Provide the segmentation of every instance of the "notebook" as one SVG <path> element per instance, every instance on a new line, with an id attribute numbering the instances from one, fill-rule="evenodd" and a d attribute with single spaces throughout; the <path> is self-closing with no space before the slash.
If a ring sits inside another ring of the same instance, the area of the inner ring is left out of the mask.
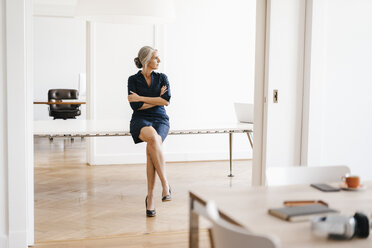
<path id="1" fill-rule="evenodd" d="M 311 204 L 307 205 L 299 206 L 286 207 L 270 209 L 268 211 L 269 214 L 284 220 L 295 222 L 298 221 L 303 221 L 308 220 L 312 217 L 317 216 L 324 216 L 333 213 L 337 213 L 338 211 L 321 204 Z"/>

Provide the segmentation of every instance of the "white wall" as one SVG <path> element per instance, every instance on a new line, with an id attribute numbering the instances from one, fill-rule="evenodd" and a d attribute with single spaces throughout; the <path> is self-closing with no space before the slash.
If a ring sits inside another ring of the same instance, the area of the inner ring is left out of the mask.
<path id="1" fill-rule="evenodd" d="M 110 24 L 96 24 L 95 71 L 96 75 L 95 92 L 95 115 L 97 119 L 123 119 L 128 121 L 128 129 L 132 111 L 126 99 L 127 81 L 128 76 L 138 71 L 133 62 L 140 47 L 148 44 L 152 46 L 155 42 L 159 50 L 162 63 L 160 70 L 168 75 L 170 81 L 172 96 L 171 103 L 167 110 L 171 123 L 186 123 L 209 122 L 212 128 L 214 122 L 236 122 L 233 106 L 233 101 L 248 102 L 253 102 L 255 19 L 255 1 L 234 0 L 229 2 L 205 0 L 201 1 L 192 1 L 176 1 L 177 22 L 168 25 L 158 27 L 155 33 L 152 26 L 145 26 Z M 228 135 L 169 136 L 164 144 L 165 154 L 167 161 L 205 160 L 228 159 Z M 132 139 L 128 137 L 122 138 L 96 138 L 95 155 L 92 160 L 92 164 L 123 163 L 145 163 L 144 149 L 145 145 L 134 145 Z M 234 158 L 251 158 L 251 150 L 246 134 L 235 134 L 234 139 Z"/>
<path id="2" fill-rule="evenodd" d="M 322 91 L 318 95 L 322 100 L 323 104 L 322 108 L 321 131 L 317 137 L 321 140 L 322 148 L 321 154 L 314 154 L 320 158 L 322 164 L 345 164 L 350 166 L 352 173 L 361 175 L 363 179 L 372 179 L 371 167 L 372 155 L 371 151 L 372 143 L 372 116 L 371 112 L 372 100 L 371 96 L 372 88 L 372 76 L 371 72 L 372 64 L 372 15 L 372 2 L 367 0 L 328 0 L 324 7 L 324 22 L 313 28 L 322 29 L 321 25 L 325 26 L 326 32 L 317 38 L 324 41 L 325 48 L 324 53 L 326 67 Z"/>
<path id="3" fill-rule="evenodd" d="M 39 101 L 47 101 L 47 94 L 49 89 L 56 88 L 70 88 L 79 89 L 79 73 L 85 73 L 85 56 L 86 52 L 85 33 L 85 21 L 69 18 L 33 17 L 34 31 L 34 100 Z M 34 120 L 46 120 L 50 119 L 47 105 L 34 105 Z M 82 115 L 77 119 L 85 119 L 85 106 L 81 105 Z"/>
<path id="4" fill-rule="evenodd" d="M 193 0 L 191 1 L 176 1 L 177 21 L 165 27 L 165 45 L 166 49 L 165 60 L 165 66 L 166 72 L 171 80 L 172 94 L 171 104 L 168 109 L 171 120 L 177 123 L 192 123 L 205 122 L 209 123 L 218 122 L 232 122 L 236 121 L 233 102 L 246 102 L 253 103 L 254 89 L 255 21 L 256 4 L 254 0 L 247 1 L 237 0 L 231 1 Z M 197 135 L 191 136 L 169 136 L 165 147 L 168 154 L 168 158 L 177 159 L 181 150 L 186 152 L 178 160 L 199 160 L 228 159 L 228 135 L 213 135 L 209 136 Z M 251 158 L 251 150 L 246 134 L 234 134 L 233 156 L 239 158 Z"/>
<path id="5" fill-rule="evenodd" d="M 263 135 L 266 142 L 266 149 L 264 153 L 265 162 L 267 166 L 288 166 L 300 164 L 301 144 L 301 132 L 303 81 L 304 39 L 305 17 L 305 0 L 273 0 L 269 1 L 268 12 L 269 23 L 267 37 L 269 43 L 268 50 L 267 66 L 266 111 L 267 120 L 266 134 Z M 278 100 L 278 104 L 273 102 L 273 89 L 277 89 L 279 93 Z"/>
<path id="6" fill-rule="evenodd" d="M 94 85 L 95 96 L 91 104 L 94 110 L 94 118 L 99 120 L 122 119 L 127 120 L 128 125 L 122 128 L 128 129 L 132 111 L 127 100 L 127 80 L 129 76 L 139 71 L 134 65 L 133 59 L 137 56 L 138 48 L 153 43 L 153 26 L 139 25 L 113 24 L 98 23 L 95 26 L 95 35 L 94 39 L 95 47 L 95 68 L 93 69 L 95 74 L 95 87 Z M 144 161 L 143 156 L 144 144 L 137 146 L 134 145 L 131 137 L 111 137 L 109 138 L 95 138 L 95 151 L 93 155 L 90 159 L 90 164 L 109 164 L 132 163 L 139 163 Z"/>
<path id="7" fill-rule="evenodd" d="M 5 19 L 4 10 L 4 0 L 1 0 L 0 5 L 0 31 L 1 35 L 0 44 L 0 81 L 1 79 L 0 88 L 0 247 L 8 247 L 7 243 L 8 233 L 8 213 L 7 208 L 8 204 L 7 191 L 8 193 L 7 160 L 7 150 L 6 143 L 7 145 L 6 110 L 7 106 L 6 87 L 6 78 L 5 71 L 6 73 L 5 62 L 5 44 L 4 40 L 5 38 L 4 17 Z"/>

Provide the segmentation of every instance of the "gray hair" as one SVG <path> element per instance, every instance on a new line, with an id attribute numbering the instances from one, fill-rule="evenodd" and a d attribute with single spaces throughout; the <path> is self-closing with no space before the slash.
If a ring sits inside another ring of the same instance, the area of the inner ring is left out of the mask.
<path id="1" fill-rule="evenodd" d="M 135 58 L 134 61 L 137 67 L 139 68 L 146 67 L 150 60 L 152 56 L 154 51 L 158 51 L 157 50 L 149 46 L 145 46 L 141 48 L 138 53 L 138 57 Z"/>

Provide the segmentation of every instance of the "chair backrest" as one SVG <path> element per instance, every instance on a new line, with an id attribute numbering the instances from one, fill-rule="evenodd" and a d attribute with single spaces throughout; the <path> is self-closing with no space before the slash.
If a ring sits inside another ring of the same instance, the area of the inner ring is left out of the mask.
<path id="1" fill-rule="evenodd" d="M 78 90 L 74 89 L 50 89 L 48 92 L 48 100 L 55 100 L 72 99 L 78 99 L 79 95 L 79 94 Z"/>
<path id="2" fill-rule="evenodd" d="M 49 116 L 53 117 L 55 119 L 71 119 L 71 118 L 75 119 L 77 115 L 78 116 L 82 114 L 79 108 L 81 104 L 50 104 L 49 107 Z M 54 100 L 57 101 L 76 99 L 78 99 L 79 95 L 79 91 L 75 89 L 50 89 L 48 92 L 48 101 L 53 102 Z"/>
<path id="3" fill-rule="evenodd" d="M 341 181 L 342 177 L 346 174 L 350 173 L 350 169 L 346 166 L 315 166 L 311 167 L 299 166 L 292 166 L 290 167 L 271 167 L 267 168 L 266 173 L 266 181 L 268 186 L 289 185 L 301 184 L 322 183 L 337 182 Z"/>
<path id="4" fill-rule="evenodd" d="M 245 248 L 249 247 L 262 248 L 275 248 L 279 247 L 279 243 L 277 239 L 268 235 L 262 235 L 253 233 L 244 228 L 237 226 L 226 221 L 220 218 L 216 205 L 212 202 L 207 202 L 207 214 L 209 219 L 212 223 L 212 234 L 213 244 L 214 248 Z"/>
<path id="5" fill-rule="evenodd" d="M 79 95 L 79 91 L 75 89 L 50 89 L 48 92 L 48 101 L 56 100 L 60 101 L 63 100 L 74 99 L 78 99 Z M 49 109 L 53 111 L 76 110 L 81 106 L 79 105 L 63 104 L 51 104 L 50 106 L 49 104 Z"/>

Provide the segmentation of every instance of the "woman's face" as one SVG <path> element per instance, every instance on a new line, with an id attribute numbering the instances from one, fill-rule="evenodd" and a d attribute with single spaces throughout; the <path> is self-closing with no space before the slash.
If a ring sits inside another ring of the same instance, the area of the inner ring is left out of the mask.
<path id="1" fill-rule="evenodd" d="M 158 69 L 158 68 L 160 61 L 160 57 L 159 59 L 157 51 L 154 51 L 150 60 L 147 66 L 149 67 L 149 69 L 153 70 Z"/>

